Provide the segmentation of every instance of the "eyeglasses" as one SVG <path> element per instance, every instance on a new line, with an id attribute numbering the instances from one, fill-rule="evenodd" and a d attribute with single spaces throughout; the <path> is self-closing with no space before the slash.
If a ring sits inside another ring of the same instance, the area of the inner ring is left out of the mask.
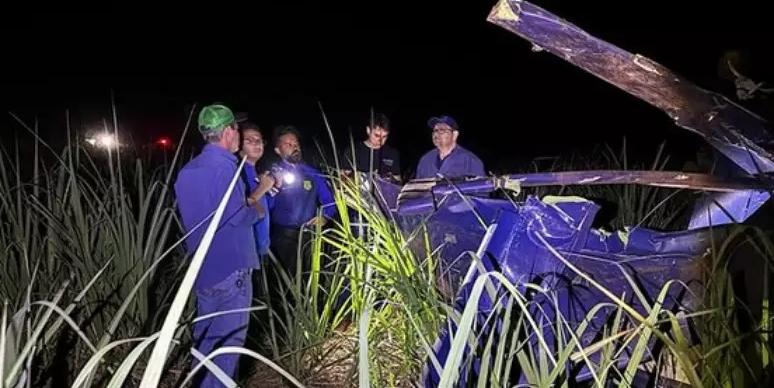
<path id="1" fill-rule="evenodd" d="M 244 141 L 245 144 L 256 145 L 263 145 L 264 143 L 265 142 L 261 139 L 251 138 L 245 138 Z"/>
<path id="2" fill-rule="evenodd" d="M 447 134 L 452 132 L 453 130 L 454 129 L 444 128 L 434 128 L 432 131 L 433 134 Z"/>

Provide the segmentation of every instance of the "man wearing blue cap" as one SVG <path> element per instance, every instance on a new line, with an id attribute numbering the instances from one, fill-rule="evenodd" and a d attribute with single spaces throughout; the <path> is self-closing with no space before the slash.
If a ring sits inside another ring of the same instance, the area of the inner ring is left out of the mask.
<path id="1" fill-rule="evenodd" d="M 205 257 L 195 283 L 197 317 L 218 312 L 249 308 L 252 300 L 251 270 L 258 267 L 258 258 L 252 226 L 267 212 L 261 199 L 275 183 L 271 177 L 266 177 L 249 196 L 245 199 L 246 187 L 240 179 L 228 199 L 223 217 Z M 183 166 L 174 185 L 178 207 L 186 232 L 191 232 L 186 241 L 187 252 L 191 255 L 198 247 L 207 225 L 206 220 L 214 211 L 225 194 L 232 179 L 237 173 L 238 162 L 234 153 L 239 150 L 239 135 L 235 118 L 230 109 L 222 105 L 211 105 L 203 108 L 198 118 L 199 130 L 207 142 L 200 154 Z M 222 315 L 195 323 L 193 329 L 194 346 L 205 356 L 218 347 L 244 345 L 249 319 L 248 311 Z M 238 354 L 216 356 L 213 362 L 232 378 L 237 374 Z M 223 387 L 222 383 L 212 373 L 206 372 L 199 387 Z M 203 226 L 193 229 L 203 221 Z"/>
<path id="2" fill-rule="evenodd" d="M 456 178 L 472 176 L 486 176 L 482 161 L 470 151 L 457 144 L 457 140 L 459 133 L 459 127 L 457 123 L 452 117 L 446 115 L 438 117 L 434 117 L 428 120 L 428 125 L 432 130 L 432 139 L 436 148 L 423 155 L 419 161 L 416 173 L 416 179 L 435 178 L 440 175 L 446 178 Z"/>

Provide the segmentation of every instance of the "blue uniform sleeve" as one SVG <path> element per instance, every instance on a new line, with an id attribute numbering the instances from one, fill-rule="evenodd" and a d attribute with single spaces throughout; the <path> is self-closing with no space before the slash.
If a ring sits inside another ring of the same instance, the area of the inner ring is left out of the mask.
<path id="1" fill-rule="evenodd" d="M 256 180 L 257 176 L 257 173 L 254 166 L 248 163 L 245 163 L 243 172 L 243 176 L 248 186 L 248 192 L 252 192 L 256 189 L 258 185 Z"/>
<path id="2" fill-rule="evenodd" d="M 266 203 L 267 209 L 272 209 L 275 207 L 276 201 L 275 196 L 271 194 L 271 189 L 269 193 L 268 191 L 264 196 Z"/>
<path id="3" fill-rule="evenodd" d="M 315 180 L 315 184 L 318 202 L 322 208 L 323 215 L 327 218 L 333 218 L 336 214 L 336 209 L 331 189 L 326 179 L 325 179 L 320 171 L 312 170 L 310 175 L 312 175 Z"/>
<path id="4" fill-rule="evenodd" d="M 485 176 L 487 175 L 485 171 L 483 163 L 478 157 L 471 153 L 470 158 L 470 170 L 473 174 L 475 176 L 480 177 Z"/>
<path id="5" fill-rule="evenodd" d="M 258 221 L 258 213 L 256 209 L 246 205 L 246 200 L 244 183 L 240 180 L 238 180 L 234 189 L 231 194 L 226 206 L 223 217 L 224 221 L 232 226 L 251 225 Z M 226 192 L 235 171 L 230 172 L 224 169 L 218 171 L 213 182 L 202 182 L 202 184 L 210 184 L 213 189 L 213 202 L 217 205 Z"/>
<path id="6" fill-rule="evenodd" d="M 420 159 L 418 163 L 417 168 L 415 175 L 416 179 L 433 178 L 435 177 L 431 175 L 431 169 L 428 165 L 430 158 L 428 158 L 428 154 L 424 154 Z"/>
<path id="7" fill-rule="evenodd" d="M 258 174 L 254 166 L 250 164 L 246 163 L 244 166 L 244 170 L 243 175 L 248 185 L 248 195 L 254 191 L 258 186 Z M 273 205 L 270 194 L 267 191 L 262 197 L 262 204 L 267 213 L 262 217 L 259 216 L 259 220 L 264 219 Z"/>

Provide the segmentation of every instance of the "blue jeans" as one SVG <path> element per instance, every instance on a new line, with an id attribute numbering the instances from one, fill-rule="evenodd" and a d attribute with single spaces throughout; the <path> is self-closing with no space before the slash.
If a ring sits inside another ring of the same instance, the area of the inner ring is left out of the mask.
<path id="1" fill-rule="evenodd" d="M 247 308 L 251 306 L 252 292 L 251 270 L 244 269 L 235 272 L 219 283 L 209 288 L 201 290 L 196 290 L 197 298 L 197 316 L 202 316 L 222 311 Z M 217 348 L 225 346 L 244 346 L 249 320 L 249 312 L 240 312 L 223 315 L 197 322 L 193 326 L 194 347 L 205 356 Z M 238 372 L 237 368 L 239 359 L 239 354 L 226 354 L 215 357 L 212 361 L 222 369 L 226 374 L 235 379 Z M 207 369 L 198 387 L 207 388 L 225 386 Z M 199 360 L 193 359 L 193 365 L 198 364 Z"/>

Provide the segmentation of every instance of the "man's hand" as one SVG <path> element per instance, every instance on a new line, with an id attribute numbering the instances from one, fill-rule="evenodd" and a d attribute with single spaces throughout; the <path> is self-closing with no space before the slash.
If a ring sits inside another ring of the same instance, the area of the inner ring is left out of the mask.
<path id="1" fill-rule="evenodd" d="M 260 217 L 265 216 L 266 210 L 261 204 L 260 200 L 275 184 L 275 179 L 268 173 L 264 173 L 260 179 L 259 185 L 250 195 L 247 199 L 247 205 L 257 209 Z"/>
<path id="2" fill-rule="evenodd" d="M 259 185 L 256 191 L 260 191 L 261 193 L 265 193 L 269 191 L 273 187 L 277 184 L 276 180 L 269 172 L 265 172 L 260 179 Z"/>
<path id="3" fill-rule="evenodd" d="M 279 190 L 280 189 L 282 188 L 283 184 L 283 179 L 280 178 L 282 177 L 276 177 L 272 174 L 268 172 L 266 173 L 270 175 L 271 175 L 272 178 L 274 182 L 274 187 Z"/>
<path id="4" fill-rule="evenodd" d="M 306 226 L 312 228 L 318 226 L 322 227 L 327 223 L 327 219 L 325 217 L 321 216 L 316 216 L 311 219 L 304 224 Z"/>

